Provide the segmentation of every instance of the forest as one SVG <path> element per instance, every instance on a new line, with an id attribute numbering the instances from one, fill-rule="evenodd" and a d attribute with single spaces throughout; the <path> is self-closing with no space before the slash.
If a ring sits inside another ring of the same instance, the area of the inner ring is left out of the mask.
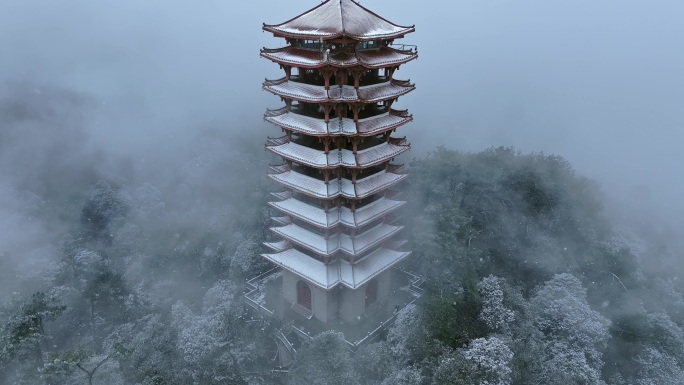
<path id="1" fill-rule="evenodd" d="M 0 384 L 155 384 L 335 384 L 344 385 L 435 384 L 603 384 L 666 385 L 684 382 L 684 288 L 678 277 L 681 272 L 671 261 L 683 258 L 684 251 L 656 229 L 616 217 L 606 206 L 611 198 L 603 194 L 599 184 L 576 173 L 569 162 L 558 156 L 499 147 L 472 154 L 442 147 L 405 160 L 410 179 L 403 187 L 407 204 L 403 216 L 412 255 L 404 267 L 423 275 L 425 291 L 419 302 L 403 309 L 383 339 L 351 352 L 338 332 L 325 332 L 304 343 L 288 373 L 273 372 L 273 333 L 282 325 L 276 320 L 257 318 L 242 303 L 246 280 L 271 267 L 259 256 L 270 225 L 266 203 L 273 187 L 266 179 L 268 158 L 260 146 L 245 138 L 228 135 L 221 127 L 197 128 L 197 135 L 179 151 L 152 150 L 143 160 L 120 158 L 83 143 L 88 140 L 80 113 L 91 102 L 67 91 L 17 85 L 0 95 L 0 377 Z"/>

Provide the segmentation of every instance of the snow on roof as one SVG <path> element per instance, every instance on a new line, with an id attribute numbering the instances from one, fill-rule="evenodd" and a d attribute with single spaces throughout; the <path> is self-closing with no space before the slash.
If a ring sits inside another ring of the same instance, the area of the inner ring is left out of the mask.
<path id="1" fill-rule="evenodd" d="M 276 223 L 282 225 L 287 225 L 292 223 L 292 219 L 288 216 L 282 216 L 280 217 L 271 217 L 272 220 Z"/>
<path id="2" fill-rule="evenodd" d="M 365 136 L 371 136 L 391 129 L 395 129 L 413 120 L 411 115 L 406 111 L 390 110 L 390 112 L 359 120 L 357 124 L 357 130 L 360 135 Z"/>
<path id="3" fill-rule="evenodd" d="M 322 235 L 310 231 L 293 224 L 287 226 L 270 228 L 272 231 L 278 235 L 292 242 L 308 249 L 322 255 L 330 255 L 338 251 L 340 247 L 334 247 L 330 239 L 326 240 Z"/>
<path id="4" fill-rule="evenodd" d="M 400 26 L 385 19 L 352 0 L 327 0 L 321 4 L 281 24 L 270 25 L 264 24 L 263 29 L 272 33 L 277 36 L 311 40 L 328 39 L 345 36 L 361 41 L 398 38 L 415 30 L 414 26 Z"/>
<path id="5" fill-rule="evenodd" d="M 265 120 L 277 126 L 300 133 L 315 136 L 331 136 L 352 135 L 371 136 L 376 135 L 388 130 L 395 129 L 411 121 L 413 117 L 405 111 L 392 110 L 369 118 L 361 119 L 356 124 L 353 119 L 345 118 L 332 118 L 327 124 L 323 118 L 315 118 L 306 116 L 284 109 L 274 111 L 270 109 L 265 116 Z"/>
<path id="6" fill-rule="evenodd" d="M 386 198 L 383 197 L 373 202 L 358 209 L 354 212 L 344 207 L 341 214 L 341 221 L 348 226 L 356 225 L 357 226 L 363 226 L 397 209 L 407 203 L 403 201 L 398 201 Z"/>
<path id="7" fill-rule="evenodd" d="M 348 207 L 336 207 L 332 208 L 326 213 L 323 209 L 300 201 L 294 198 L 290 198 L 279 202 L 269 202 L 270 206 L 292 217 L 297 218 L 320 228 L 331 228 L 341 224 L 351 228 L 361 227 L 379 219 L 397 209 L 405 204 L 405 202 L 388 199 L 383 197 L 369 204 L 359 208 L 354 213 Z"/>
<path id="8" fill-rule="evenodd" d="M 293 248 L 274 254 L 262 254 L 263 257 L 289 271 L 326 290 L 330 289 L 339 284 L 339 268 L 335 266 L 327 266 L 322 262 L 299 251 Z M 336 272 L 338 276 L 334 277 Z"/>
<path id="9" fill-rule="evenodd" d="M 329 189 L 329 185 L 327 185 L 321 180 L 311 177 L 293 171 L 289 171 L 281 174 L 275 174 L 269 175 L 269 177 L 287 187 L 311 196 L 321 198 L 333 198 L 340 195 L 339 192 L 339 187 L 336 192 L 333 188 L 332 195 Z M 330 184 L 334 187 L 338 185 L 337 181 L 332 181 Z"/>
<path id="10" fill-rule="evenodd" d="M 376 49 L 358 50 L 352 54 L 340 52 L 338 53 L 333 52 L 329 54 L 322 50 L 318 49 L 310 49 L 293 46 L 276 49 L 262 49 L 261 56 L 280 64 L 306 68 L 318 68 L 330 65 L 336 67 L 351 67 L 360 65 L 366 68 L 381 68 L 391 66 L 396 66 L 411 61 L 417 57 L 417 53 L 412 51 L 404 50 L 398 50 L 392 47 L 382 46 Z"/>
<path id="11" fill-rule="evenodd" d="M 327 154 L 322 150 L 313 149 L 303 145 L 298 144 L 291 142 L 282 144 L 274 143 L 265 147 L 270 151 L 286 159 L 291 160 L 300 164 L 316 168 L 336 168 L 340 167 L 357 168 L 365 168 L 392 160 L 395 157 L 410 149 L 408 145 L 395 145 L 386 142 L 364 150 L 358 151 L 356 155 L 350 149 L 333 149 Z"/>
<path id="12" fill-rule="evenodd" d="M 307 165 L 312 167 L 323 168 L 331 167 L 328 154 L 327 156 L 324 151 L 310 148 L 306 146 L 300 145 L 289 141 L 288 143 L 272 146 L 267 145 L 266 148 L 272 152 L 286 159 L 292 160 L 298 163 Z"/>
<path id="13" fill-rule="evenodd" d="M 382 272 L 389 268 L 412 253 L 381 248 L 367 256 L 357 263 L 352 264 L 344 260 L 339 260 L 340 270 L 340 279 L 341 283 L 350 288 L 354 289 L 358 288 Z"/>
<path id="14" fill-rule="evenodd" d="M 290 242 L 286 240 L 282 240 L 282 241 L 270 243 L 266 242 L 265 241 L 264 245 L 277 252 L 281 252 L 291 248 L 292 246 Z"/>
<path id="15" fill-rule="evenodd" d="M 286 163 L 285 164 L 277 165 L 269 165 L 269 168 L 272 173 L 279 174 L 290 170 L 290 166 Z"/>
<path id="16" fill-rule="evenodd" d="M 278 126 L 289 129 L 294 131 L 312 135 L 319 135 L 342 134 L 342 132 L 336 132 L 335 128 L 340 129 L 333 124 L 331 128 L 327 122 L 323 119 L 319 119 L 298 114 L 283 109 L 281 113 L 277 115 L 273 114 L 265 116 L 265 120 Z M 345 134 L 351 135 L 355 134 L 356 130 L 351 131 Z"/>
<path id="17" fill-rule="evenodd" d="M 282 144 L 288 143 L 290 141 L 289 136 L 285 135 L 280 137 L 275 138 L 269 137 L 267 139 L 266 145 L 269 146 L 276 146 Z"/>
<path id="18" fill-rule="evenodd" d="M 290 249 L 274 254 L 262 254 L 262 256 L 279 266 L 301 277 L 325 290 L 329 290 L 340 284 L 353 289 L 357 289 L 374 277 L 408 256 L 410 252 L 395 251 L 390 249 L 380 248 L 354 264 L 339 259 L 327 265 L 310 256 L 295 249 Z"/>
<path id="19" fill-rule="evenodd" d="M 382 46 L 381 48 L 375 49 L 360 50 L 356 51 L 356 55 L 360 63 L 367 68 L 380 68 L 388 66 L 396 66 L 410 61 L 418 57 L 417 48 L 415 51 L 409 50 L 401 50 L 390 47 Z"/>
<path id="20" fill-rule="evenodd" d="M 397 174 L 385 171 L 380 172 L 365 178 L 359 179 L 355 185 L 355 195 L 360 198 L 369 196 L 392 186 L 404 179 L 408 175 L 402 174 Z"/>
<path id="21" fill-rule="evenodd" d="M 399 80 L 393 79 L 388 82 L 365 86 L 358 88 L 358 94 L 357 98 L 361 101 L 368 102 L 376 102 L 393 99 L 405 94 L 415 89 L 415 85 L 411 84 L 409 80 Z M 353 89 L 352 85 L 348 87 Z"/>
<path id="22" fill-rule="evenodd" d="M 325 199 L 332 199 L 340 196 L 352 199 L 361 199 L 393 186 L 408 176 L 404 174 L 396 174 L 384 170 L 367 177 L 357 180 L 356 185 L 346 178 L 332 180 L 327 184 L 322 180 L 304 175 L 295 171 L 288 171 L 278 174 L 270 174 L 269 177 L 282 185 L 310 196 Z"/>
<path id="23" fill-rule="evenodd" d="M 362 167 L 367 167 L 386 162 L 403 153 L 409 150 L 409 145 L 396 145 L 388 143 L 382 143 L 384 144 L 377 145 L 364 150 L 358 151 L 355 158 L 357 166 Z"/>
<path id="24" fill-rule="evenodd" d="M 321 208 L 313 206 L 293 198 L 291 198 L 278 202 L 269 202 L 270 206 L 284 213 L 314 225 L 320 228 L 329 228 L 335 226 L 339 223 L 339 214 L 336 208 L 331 210 L 327 213 Z"/>
<path id="25" fill-rule="evenodd" d="M 395 99 L 410 92 L 415 89 L 415 85 L 407 81 L 393 79 L 386 82 L 370 85 L 360 87 L 357 89 L 349 85 L 337 86 L 332 86 L 327 90 L 322 86 L 308 84 L 282 78 L 275 80 L 266 80 L 263 85 L 263 89 L 281 97 L 309 103 L 325 103 L 344 102 L 349 103 L 353 102 L 372 103 L 388 100 Z"/>
<path id="26" fill-rule="evenodd" d="M 277 198 L 283 200 L 288 199 L 292 197 L 292 191 L 288 190 L 281 192 L 273 192 L 270 194 Z"/>
<path id="27" fill-rule="evenodd" d="M 364 232 L 353 237 L 347 237 L 345 233 L 341 235 L 341 242 L 343 251 L 347 252 L 351 255 L 361 255 L 382 242 L 396 234 L 403 229 L 403 226 L 393 226 L 388 224 L 382 223 Z M 348 246 L 350 250 L 345 249 L 345 245 L 346 239 L 350 240 Z"/>
<path id="28" fill-rule="evenodd" d="M 285 226 L 270 228 L 273 232 L 295 244 L 299 245 L 322 256 L 332 256 L 340 251 L 352 256 L 360 256 L 367 251 L 396 234 L 403 229 L 403 226 L 394 226 L 381 223 L 376 226 L 364 232 L 353 237 L 347 234 L 341 233 L 336 233 L 331 235 L 326 239 L 322 234 L 310 231 L 294 224 L 290 224 Z"/>

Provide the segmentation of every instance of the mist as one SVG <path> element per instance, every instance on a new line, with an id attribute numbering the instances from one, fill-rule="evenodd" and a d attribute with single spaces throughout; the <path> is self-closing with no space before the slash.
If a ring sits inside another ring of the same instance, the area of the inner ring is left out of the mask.
<path id="1" fill-rule="evenodd" d="M 416 123 L 406 130 L 417 156 L 440 144 L 467 151 L 477 151 L 492 146 L 513 146 L 522 151 L 541 151 L 565 156 L 581 172 L 600 181 L 613 199 L 654 209 L 673 221 L 684 213 L 678 198 L 684 194 L 684 180 L 679 172 L 679 144 L 684 138 L 684 118 L 678 110 L 684 101 L 684 55 L 677 42 L 684 32 L 680 19 L 684 6 L 678 1 L 663 1 L 655 5 L 637 1 L 583 1 L 557 4 L 540 1 L 375 2 L 363 3 L 398 23 L 417 24 L 417 32 L 403 40 L 419 46 L 420 60 L 401 69 L 397 76 L 414 80 L 421 91 L 401 101 L 416 116 Z M 0 77 L 5 81 L 27 81 L 37 85 L 53 85 L 93 96 L 102 106 L 93 113 L 96 124 L 88 124 L 89 138 L 113 154 L 180 147 L 194 133 L 192 128 L 212 124 L 232 134 L 251 139 L 254 146 L 269 130 L 260 119 L 264 108 L 278 103 L 259 89 L 262 78 L 281 76 L 271 64 L 258 58 L 258 48 L 277 46 L 280 42 L 260 30 L 262 22 L 274 23 L 306 6 L 263 0 L 256 3 L 208 1 L 198 5 L 181 1 L 103 2 L 4 1 L 0 8 Z"/>
<path id="2" fill-rule="evenodd" d="M 107 180 L 136 209 L 162 200 L 166 206 L 135 214 L 131 225 L 116 234 L 124 238 L 144 228 L 154 234 L 153 242 L 141 253 L 162 253 L 208 234 L 212 249 L 231 256 L 245 240 L 237 236 L 243 224 L 259 216 L 262 207 L 244 208 L 243 203 L 263 200 L 252 187 L 265 183 L 267 156 L 263 149 L 264 138 L 279 131 L 262 120 L 264 109 L 280 107 L 278 99 L 260 89 L 262 80 L 282 77 L 277 65 L 258 57 L 260 47 L 278 48 L 283 42 L 260 30 L 263 23 L 280 23 L 317 3 L 273 1 L 239 2 L 208 0 L 200 2 L 170 1 L 5 0 L 0 2 L 0 302 L 37 290 L 58 266 L 63 237 L 75 230 L 68 224 L 78 222 L 80 209 L 97 180 Z M 409 158 L 425 156 L 439 146 L 475 153 L 491 147 L 511 146 L 521 151 L 561 155 L 580 173 L 599 182 L 607 211 L 616 221 L 647 233 L 674 250 L 680 250 L 684 220 L 684 178 L 681 145 L 684 141 L 684 51 L 682 47 L 684 2 L 665 0 L 654 3 L 626 0 L 554 2 L 525 0 L 416 2 L 367 0 L 361 3 L 399 25 L 415 24 L 417 31 L 400 42 L 417 45 L 421 58 L 402 67 L 395 77 L 415 81 L 418 90 L 398 100 L 398 108 L 408 108 L 416 120 L 399 131 L 413 144 Z M 205 289 L 200 280 L 171 290 L 199 292 Z M 165 271 L 159 281 L 184 275 L 184 271 Z M 681 259 L 656 269 L 682 268 Z M 128 271 L 129 277 L 139 278 L 145 273 Z"/>

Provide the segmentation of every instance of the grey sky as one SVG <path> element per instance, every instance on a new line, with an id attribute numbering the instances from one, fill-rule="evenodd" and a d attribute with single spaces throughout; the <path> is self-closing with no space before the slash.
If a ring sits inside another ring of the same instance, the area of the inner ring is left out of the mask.
<path id="1" fill-rule="evenodd" d="M 684 181 L 681 148 L 684 138 L 684 22 L 684 2 L 677 0 L 643 1 L 628 0 L 518 1 L 452 1 L 364 0 L 361 4 L 400 24 L 416 24 L 417 32 L 404 40 L 419 47 L 420 59 L 405 66 L 395 76 L 415 80 L 418 90 L 400 100 L 400 105 L 409 108 L 417 120 L 402 130 L 410 138 L 416 155 L 440 144 L 473 152 L 490 146 L 511 145 L 521 150 L 560 154 L 570 160 L 579 172 L 598 179 L 616 199 L 657 207 L 672 218 L 684 217 Z M 262 151 L 261 138 L 272 132 L 261 120 L 264 108 L 279 106 L 278 99 L 260 90 L 262 79 L 282 76 L 276 65 L 258 57 L 259 47 L 278 47 L 282 42 L 261 31 L 261 22 L 279 23 L 314 5 L 319 1 L 227 1 L 130 0 L 108 1 L 76 0 L 1 0 L 0 5 L 0 79 L 64 87 L 94 96 L 101 107 L 91 115 L 91 139 L 114 153 L 139 154 L 159 148 L 179 147 L 194 134 L 193 127 L 213 125 L 254 137 L 255 151 Z"/>

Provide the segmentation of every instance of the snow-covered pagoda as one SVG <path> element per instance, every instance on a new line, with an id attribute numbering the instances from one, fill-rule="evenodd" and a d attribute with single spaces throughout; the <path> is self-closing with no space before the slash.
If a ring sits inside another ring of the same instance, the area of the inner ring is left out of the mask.
<path id="1" fill-rule="evenodd" d="M 397 187 L 407 176 L 393 160 L 410 149 L 405 137 L 394 136 L 395 131 L 413 119 L 406 110 L 393 108 L 397 99 L 416 88 L 410 81 L 396 79 L 394 75 L 401 65 L 417 58 L 417 50 L 413 47 L 395 45 L 394 41 L 414 31 L 414 27 L 394 24 L 351 0 L 329 0 L 283 23 L 263 26 L 264 30 L 285 39 L 285 48 L 262 49 L 261 56 L 278 64 L 284 72 L 283 78 L 264 81 L 263 89 L 279 97 L 285 107 L 266 111 L 265 120 L 281 129 L 282 136 L 267 139 L 266 149 L 282 160 L 271 168 L 269 177 L 280 187 L 269 204 L 273 215 L 273 240 L 265 245 L 271 250 L 262 256 L 278 266 L 277 282 L 279 290 L 273 291 L 276 313 L 300 326 L 297 330 L 306 334 L 316 331 L 353 325 L 359 336 L 367 336 L 379 323 L 367 321 L 374 317 L 384 323 L 383 314 L 390 316 L 411 297 L 411 281 L 392 267 L 409 255 L 401 235 L 403 227 L 398 221 L 397 211 L 406 203 L 400 199 Z M 265 309 L 264 297 L 248 296 L 254 304 Z M 255 281 L 254 288 L 264 287 Z M 359 339 L 349 335 L 348 341 Z"/>

